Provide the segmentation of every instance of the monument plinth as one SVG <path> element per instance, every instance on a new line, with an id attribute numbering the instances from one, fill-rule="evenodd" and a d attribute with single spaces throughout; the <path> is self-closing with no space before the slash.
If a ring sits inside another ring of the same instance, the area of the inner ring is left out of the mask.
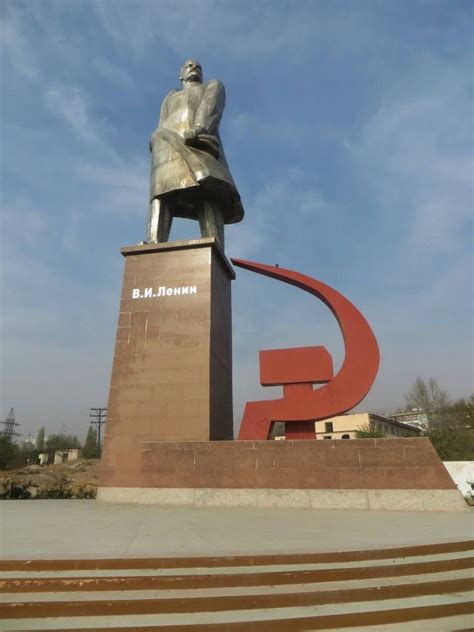
<path id="1" fill-rule="evenodd" d="M 117 467 L 131 477 L 139 476 L 141 445 L 143 441 L 205 441 L 233 439 L 232 391 L 231 282 L 235 276 L 232 268 L 213 237 L 199 240 L 130 246 L 122 249 L 125 265 L 109 397 L 107 429 L 103 454 L 103 475 L 110 479 Z"/>

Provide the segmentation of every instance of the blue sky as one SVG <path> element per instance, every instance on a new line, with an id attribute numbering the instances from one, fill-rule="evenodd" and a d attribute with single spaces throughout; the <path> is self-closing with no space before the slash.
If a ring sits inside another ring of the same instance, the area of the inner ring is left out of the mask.
<path id="1" fill-rule="evenodd" d="M 190 56 L 200 59 L 206 79 L 219 78 L 226 84 L 227 104 L 220 134 L 247 213 L 242 223 L 226 228 L 226 254 L 295 269 L 328 283 L 351 299 L 372 324 L 381 348 L 382 363 L 376 383 L 358 410 L 388 411 L 404 403 L 403 395 L 418 376 L 437 378 L 454 399 L 472 392 L 472 139 L 472 3 L 462 1 L 334 0 L 279 2 L 55 0 L 2 3 L 1 141 L 2 145 L 2 420 L 13 405 L 24 435 L 45 424 L 48 432 L 64 431 L 86 436 L 89 407 L 106 405 L 123 264 L 118 248 L 144 239 L 149 170 L 148 138 L 155 127 L 163 95 L 177 86 L 179 65 Z M 239 425 L 244 401 L 274 396 L 258 384 L 258 349 L 325 344 L 339 367 L 343 350 L 338 326 L 325 306 L 297 290 L 241 270 L 233 287 L 235 426 Z M 171 238 L 197 238 L 197 223 L 176 220 Z"/>

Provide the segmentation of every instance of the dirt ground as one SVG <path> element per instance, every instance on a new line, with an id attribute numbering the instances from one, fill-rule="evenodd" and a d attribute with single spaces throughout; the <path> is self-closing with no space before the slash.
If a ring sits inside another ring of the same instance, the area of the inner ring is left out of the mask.
<path id="1" fill-rule="evenodd" d="M 89 460 L 81 459 L 74 462 L 57 465 L 31 465 L 20 469 L 0 471 L 0 499 L 33 499 L 56 498 L 96 498 L 98 480 L 99 460 L 95 459 Z"/>

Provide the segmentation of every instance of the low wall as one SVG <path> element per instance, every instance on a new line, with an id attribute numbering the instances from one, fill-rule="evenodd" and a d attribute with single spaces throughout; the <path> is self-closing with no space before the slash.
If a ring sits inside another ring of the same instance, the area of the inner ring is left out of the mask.
<path id="1" fill-rule="evenodd" d="M 457 487 L 464 496 L 469 496 L 474 495 L 474 490 L 472 486 L 474 483 L 474 461 L 448 461 L 443 463 Z"/>
<path id="2" fill-rule="evenodd" d="M 139 470 L 128 470 L 124 462 L 116 469 L 104 463 L 99 484 L 98 499 L 103 501 L 206 505 L 298 506 L 302 507 L 421 510 L 464 510 L 464 502 L 454 483 L 428 439 L 424 438 L 388 439 L 300 441 L 142 442 Z"/>

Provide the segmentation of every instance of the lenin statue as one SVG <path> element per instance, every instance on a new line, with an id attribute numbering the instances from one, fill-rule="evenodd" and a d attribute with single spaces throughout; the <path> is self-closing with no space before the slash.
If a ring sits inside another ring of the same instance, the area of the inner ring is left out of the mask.
<path id="1" fill-rule="evenodd" d="M 219 135 L 219 125 L 225 105 L 225 90 L 221 81 L 213 80 L 203 83 L 202 67 L 197 60 L 189 59 L 182 65 L 180 75 L 183 89 L 171 91 L 165 98 L 162 104 L 158 126 L 152 135 L 150 145 L 152 157 L 149 212 L 147 226 L 147 243 L 168 242 L 173 216 L 199 220 L 201 237 L 215 237 L 224 250 L 224 224 L 235 223 L 242 220 L 244 213 L 239 194 L 229 170 Z"/>

